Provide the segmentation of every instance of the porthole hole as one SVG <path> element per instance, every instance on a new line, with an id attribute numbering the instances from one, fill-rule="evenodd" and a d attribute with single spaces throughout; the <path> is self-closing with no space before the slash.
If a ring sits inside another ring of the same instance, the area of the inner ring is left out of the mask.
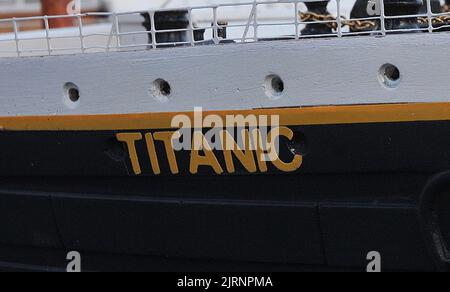
<path id="1" fill-rule="evenodd" d="M 79 102 L 80 100 L 81 95 L 79 87 L 75 84 L 71 82 L 69 82 L 64 85 L 64 97 L 66 105 L 71 108 L 75 107 Z"/>
<path id="2" fill-rule="evenodd" d="M 265 78 L 265 88 L 266 94 L 269 98 L 273 99 L 277 99 L 281 97 L 284 93 L 285 89 L 285 86 L 284 82 L 280 76 L 273 74 L 270 75 Z"/>
<path id="3" fill-rule="evenodd" d="M 398 67 L 392 64 L 385 64 L 380 68 L 378 76 L 380 81 L 385 87 L 390 88 L 396 88 L 399 86 L 401 79 L 401 72 Z"/>
<path id="4" fill-rule="evenodd" d="M 115 161 L 120 162 L 124 160 L 125 156 L 125 149 L 123 143 L 120 143 L 116 138 L 112 138 L 106 141 L 106 143 L 104 152 L 105 152 L 107 156 L 108 156 Z"/>
<path id="5" fill-rule="evenodd" d="M 78 101 L 80 97 L 79 90 L 76 88 L 70 88 L 68 92 L 69 99 L 73 102 L 77 102 Z"/>
<path id="6" fill-rule="evenodd" d="M 159 101 L 162 102 L 167 102 L 172 93 L 172 89 L 171 86 L 166 80 L 162 79 L 156 79 L 153 83 L 151 88 L 150 90 L 150 94 Z"/>

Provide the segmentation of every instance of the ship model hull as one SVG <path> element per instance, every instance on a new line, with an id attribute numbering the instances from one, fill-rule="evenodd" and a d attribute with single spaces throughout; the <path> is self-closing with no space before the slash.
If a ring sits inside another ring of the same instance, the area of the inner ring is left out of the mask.
<path id="1" fill-rule="evenodd" d="M 163 140 L 154 140 L 151 151 L 146 137 L 174 131 L 169 125 L 172 114 L 147 115 L 11 118 L 2 119 L 4 129 L 0 134 L 1 172 L 1 254 L 3 266 L 11 268 L 38 268 L 32 264 L 37 258 L 32 254 L 44 251 L 49 254 L 72 250 L 87 253 L 84 264 L 92 270 L 102 269 L 111 270 L 134 268 L 139 270 L 191 268 L 195 270 L 228 268 L 232 270 L 258 269 L 271 271 L 276 270 L 326 269 L 341 268 L 364 270 L 367 252 L 375 250 L 384 255 L 383 267 L 388 270 L 434 270 L 445 261 L 437 251 L 449 241 L 446 226 L 450 201 L 446 197 L 449 176 L 445 174 L 450 167 L 450 137 L 441 134 L 450 130 L 449 104 L 443 103 L 321 107 L 252 111 L 246 112 L 280 114 L 280 127 L 293 133 L 280 139 L 280 159 L 285 163 L 284 167 L 272 162 L 260 163 L 254 150 L 246 161 L 233 155 L 232 168 L 223 151 L 212 151 L 208 157 L 203 151 L 177 151 L 173 161 Z M 17 266 L 7 260 L 19 253 L 24 265 Z M 64 257 L 41 269 L 63 267 Z M 151 152 L 156 154 L 159 172 L 155 172 L 150 156 Z M 126 134 L 134 137 L 134 149 L 122 139 Z M 193 167 L 196 156 L 207 157 Z M 435 240 L 435 233 L 442 235 L 439 242 Z M 218 112 L 219 115 L 244 112 Z"/>
<path id="2" fill-rule="evenodd" d="M 448 80 L 448 14 L 433 14 L 431 2 L 385 0 L 377 17 L 359 21 L 345 19 L 338 8 L 336 17 L 328 14 L 327 1 L 307 3 L 307 13 L 297 8 L 304 1 L 289 1 L 294 19 L 288 36 L 263 38 L 258 33 L 266 23 L 258 20 L 258 1 L 251 5 L 247 22 L 229 26 L 218 18 L 221 6 L 209 6 L 213 18 L 205 28 L 197 27 L 191 17 L 194 9 L 111 15 L 107 34 L 86 33 L 82 19 L 93 15 L 74 15 L 78 24 L 77 36 L 82 54 L 60 53 L 54 43 L 53 18 L 43 18 L 45 36 L 26 38 L 18 31 L 17 19 L 10 19 L 14 33 L 5 36 L 14 58 L 1 58 L 0 99 L 0 269 L 57 271 L 66 270 L 68 251 L 81 253 L 83 271 L 258 271 L 367 270 L 375 253 L 381 257 L 383 271 L 446 271 L 450 265 L 450 196 L 450 90 Z M 276 156 L 270 156 L 260 144 L 264 132 L 275 135 Z M 24 41 L 43 41 L 45 49 L 30 51 L 22 48 Z M 227 37 L 227 27 L 243 29 L 241 39 Z M 217 123 L 231 116 L 244 118 L 244 124 Z M 239 134 L 247 146 L 228 149 L 223 145 L 226 140 L 237 146 Z M 184 146 L 178 149 L 172 142 L 181 137 Z M 214 127 L 219 132 L 212 141 L 208 135 Z M 102 35 L 108 44 L 99 47 L 91 38 L 100 43 Z M 139 18 L 137 30 L 128 18 Z M 186 137 L 200 138 L 200 147 L 194 143 Z M 258 122 L 247 125 L 248 117 L 255 117 Z M 373 2 L 357 1 L 362 7 Z M 270 23 L 276 27 L 290 24 Z"/>

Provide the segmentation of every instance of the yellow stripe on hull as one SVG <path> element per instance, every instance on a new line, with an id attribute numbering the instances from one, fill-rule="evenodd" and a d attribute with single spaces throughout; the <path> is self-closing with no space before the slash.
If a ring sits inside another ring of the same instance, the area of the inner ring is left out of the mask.
<path id="1" fill-rule="evenodd" d="M 342 124 L 401 122 L 432 121 L 441 121 L 450 120 L 450 103 L 413 103 L 409 104 L 386 104 L 339 106 L 324 106 L 297 108 L 285 108 L 242 110 L 216 111 L 203 112 L 203 115 L 217 115 L 224 118 L 228 115 L 254 115 L 258 116 L 263 115 L 269 116 L 278 115 L 280 119 L 280 126 Z M 5 131 L 52 131 L 101 130 L 125 130 L 148 129 L 167 129 L 172 128 L 171 124 L 173 117 L 182 113 L 194 120 L 194 112 L 178 113 L 155 113 L 94 115 L 44 116 L 28 116 L 0 117 L 0 128 Z"/>

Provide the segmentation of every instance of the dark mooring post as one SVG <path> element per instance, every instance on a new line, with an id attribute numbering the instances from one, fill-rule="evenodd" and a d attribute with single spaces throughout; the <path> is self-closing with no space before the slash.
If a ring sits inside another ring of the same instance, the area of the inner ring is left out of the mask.
<path id="1" fill-rule="evenodd" d="M 440 0 L 432 0 L 430 1 L 431 5 L 431 9 L 433 13 L 441 13 L 441 5 Z M 427 0 L 423 0 L 423 4 L 421 9 L 420 12 L 420 13 L 425 14 L 429 11 L 428 10 Z"/>
<path id="2" fill-rule="evenodd" d="M 387 16 L 415 15 L 419 14 L 421 9 L 424 4 L 422 0 L 384 0 L 385 12 Z M 386 21 L 386 29 L 390 30 L 405 29 L 418 29 L 419 27 L 418 19 L 414 17 L 410 18 L 388 19 Z"/>
<path id="3" fill-rule="evenodd" d="M 370 15 L 368 11 L 369 11 L 369 7 L 373 8 L 377 8 L 377 7 L 370 6 L 369 1 L 370 0 L 357 0 L 354 5 L 350 15 L 351 20 L 352 19 L 359 19 L 372 17 L 376 16 L 380 16 L 381 15 L 377 13 L 376 9 L 373 13 L 375 13 L 375 15 Z M 378 20 L 374 20 L 376 23 L 377 28 L 370 28 L 363 30 L 358 30 L 351 28 L 350 29 L 351 32 L 370 31 L 379 29 L 380 23 Z"/>
<path id="4" fill-rule="evenodd" d="M 189 44 L 192 37 L 190 30 L 188 30 L 190 22 L 189 19 L 189 12 L 186 10 L 171 10 L 165 11 L 155 12 L 154 16 L 156 43 L 157 47 L 183 46 Z M 141 13 L 145 20 L 144 19 L 143 25 L 147 31 L 151 32 L 152 26 L 151 17 L 149 13 Z M 194 29 L 192 33 L 195 42 L 204 40 L 205 29 Z M 153 43 L 153 34 L 149 32 L 148 36 L 149 40 L 149 45 Z M 176 30 L 174 31 L 167 31 L 169 30 Z M 164 32 L 157 32 L 162 31 Z"/>
<path id="5" fill-rule="evenodd" d="M 412 0 L 385 0 L 385 12 L 387 16 L 402 15 L 426 14 L 428 10 L 427 0 L 420 1 Z M 380 15 L 379 11 L 380 7 L 371 6 L 374 10 L 375 15 L 368 15 L 369 0 L 357 0 L 352 10 L 350 17 L 353 19 L 366 18 Z M 416 28 L 420 25 L 417 18 L 409 18 L 411 19 L 386 20 L 386 29 L 407 29 Z M 440 0 L 431 0 L 431 4 L 432 12 L 439 13 L 441 10 Z M 380 29 L 380 21 L 374 19 L 377 27 L 368 29 L 369 30 L 376 30 Z M 421 27 L 427 27 L 429 23 L 422 23 Z M 418 6 L 419 8 L 417 13 Z"/>
<path id="6" fill-rule="evenodd" d="M 305 28 L 301 31 L 302 35 L 311 35 L 328 34 L 332 33 L 332 29 L 329 25 L 325 23 L 326 24 L 307 24 Z M 329 1 L 329 0 L 325 1 L 311 2 L 304 2 L 308 9 L 308 12 L 310 12 L 322 15 L 329 15 L 327 8 Z"/>
<path id="7" fill-rule="evenodd" d="M 156 12 L 154 16 L 155 30 L 184 30 L 188 28 L 189 24 L 188 11 L 184 10 L 174 10 L 170 11 Z M 160 44 L 167 44 L 187 42 L 189 40 L 187 31 L 176 31 L 172 32 L 156 32 L 156 42 L 159 47 L 166 46 L 168 45 L 159 45 Z M 151 18 L 149 13 L 141 13 L 145 20 L 143 24 L 147 31 L 152 31 L 152 23 Z M 152 44 L 153 40 L 152 34 L 149 32 L 149 44 Z"/>

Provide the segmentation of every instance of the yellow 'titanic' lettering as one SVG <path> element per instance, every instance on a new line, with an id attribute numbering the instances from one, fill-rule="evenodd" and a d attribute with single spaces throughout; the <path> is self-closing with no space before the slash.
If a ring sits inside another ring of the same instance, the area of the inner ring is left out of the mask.
<path id="1" fill-rule="evenodd" d="M 264 151 L 264 145 L 261 132 L 259 129 L 254 129 L 252 130 L 252 134 L 253 140 L 254 138 L 253 144 L 255 148 L 258 165 L 260 172 L 264 173 L 268 171 L 268 169 L 266 159 L 266 155 Z"/>
<path id="2" fill-rule="evenodd" d="M 118 141 L 125 142 L 128 148 L 129 155 L 134 173 L 137 175 L 141 174 L 141 169 L 140 165 L 136 148 L 136 141 L 142 140 L 142 134 L 140 133 L 120 133 L 116 135 L 116 137 Z"/>
<path id="3" fill-rule="evenodd" d="M 220 135 L 222 140 L 222 144 L 223 150 L 227 171 L 230 173 L 235 173 L 235 168 L 232 153 L 240 161 L 247 171 L 254 174 L 257 170 L 254 157 L 253 152 L 250 148 L 250 136 L 248 130 L 242 130 L 241 133 L 244 140 L 244 144 L 245 152 L 241 149 L 232 136 L 228 131 L 222 130 Z M 230 146 L 230 140 L 232 144 Z"/>
<path id="4" fill-rule="evenodd" d="M 212 167 L 217 174 L 222 174 L 223 170 L 217 158 L 214 154 L 209 144 L 203 134 L 198 135 L 198 137 L 201 137 L 202 141 L 204 156 L 201 156 L 198 149 L 195 149 L 194 144 L 191 151 L 190 172 L 197 175 L 199 166 L 208 166 Z M 195 143 L 195 141 L 192 142 Z"/>
<path id="5" fill-rule="evenodd" d="M 280 136 L 289 140 L 293 139 L 294 133 L 288 127 L 278 127 L 272 129 L 268 135 L 268 140 L 264 137 L 259 129 L 253 129 L 251 136 L 248 129 L 242 129 L 241 132 L 243 145 L 236 141 L 231 133 L 226 130 L 221 130 L 219 133 L 223 156 L 222 166 L 204 134 L 200 131 L 194 132 L 195 138 L 192 142 L 192 148 L 190 152 L 190 157 L 189 170 L 191 174 L 197 174 L 200 166 L 206 166 L 212 168 L 216 174 L 223 174 L 225 166 L 228 173 L 236 173 L 236 160 L 250 173 L 256 173 L 258 170 L 263 173 L 268 171 L 268 164 L 269 160 L 278 170 L 285 172 L 293 172 L 299 169 L 303 162 L 303 157 L 298 154 L 293 157 L 292 161 L 288 162 L 282 160 L 279 156 L 277 146 Z M 172 174 L 179 174 L 179 168 L 175 151 L 173 144 L 174 140 L 182 137 L 179 132 L 166 131 L 166 132 L 147 133 L 143 134 L 138 132 L 132 133 L 117 133 L 116 137 L 118 141 L 123 142 L 127 145 L 129 157 L 134 174 L 138 175 L 142 174 L 141 163 L 149 160 L 154 174 L 157 175 L 161 174 L 160 160 L 163 153 L 158 153 L 155 141 L 163 142 L 166 156 Z M 148 157 L 140 157 L 143 160 L 139 161 L 138 147 L 140 150 L 142 146 L 146 147 Z M 143 136 L 145 139 L 142 145 L 136 142 L 143 140 Z"/>
<path id="6" fill-rule="evenodd" d="M 153 135 L 155 140 L 164 142 L 167 157 L 172 174 L 178 174 L 179 172 L 178 166 L 174 149 L 173 144 L 173 138 L 174 132 L 158 132 Z"/>
<path id="7" fill-rule="evenodd" d="M 159 175 L 161 172 L 157 155 L 156 150 L 156 149 L 153 137 L 151 133 L 147 133 L 146 135 L 145 133 L 145 137 L 147 145 L 147 149 L 148 153 L 151 163 L 152 169 L 155 175 Z"/>
<path id="8" fill-rule="evenodd" d="M 280 170 L 286 172 L 292 172 L 298 170 L 301 166 L 303 161 L 303 157 L 302 156 L 297 154 L 291 162 L 287 163 L 282 161 L 280 157 L 277 154 L 277 158 L 273 161 L 271 162 Z M 269 134 L 271 141 L 276 141 L 277 136 L 279 137 L 283 136 L 287 138 L 287 139 L 291 141 L 292 140 L 294 135 L 291 129 L 290 129 L 286 127 L 280 127 L 275 130 L 272 130 Z"/>

